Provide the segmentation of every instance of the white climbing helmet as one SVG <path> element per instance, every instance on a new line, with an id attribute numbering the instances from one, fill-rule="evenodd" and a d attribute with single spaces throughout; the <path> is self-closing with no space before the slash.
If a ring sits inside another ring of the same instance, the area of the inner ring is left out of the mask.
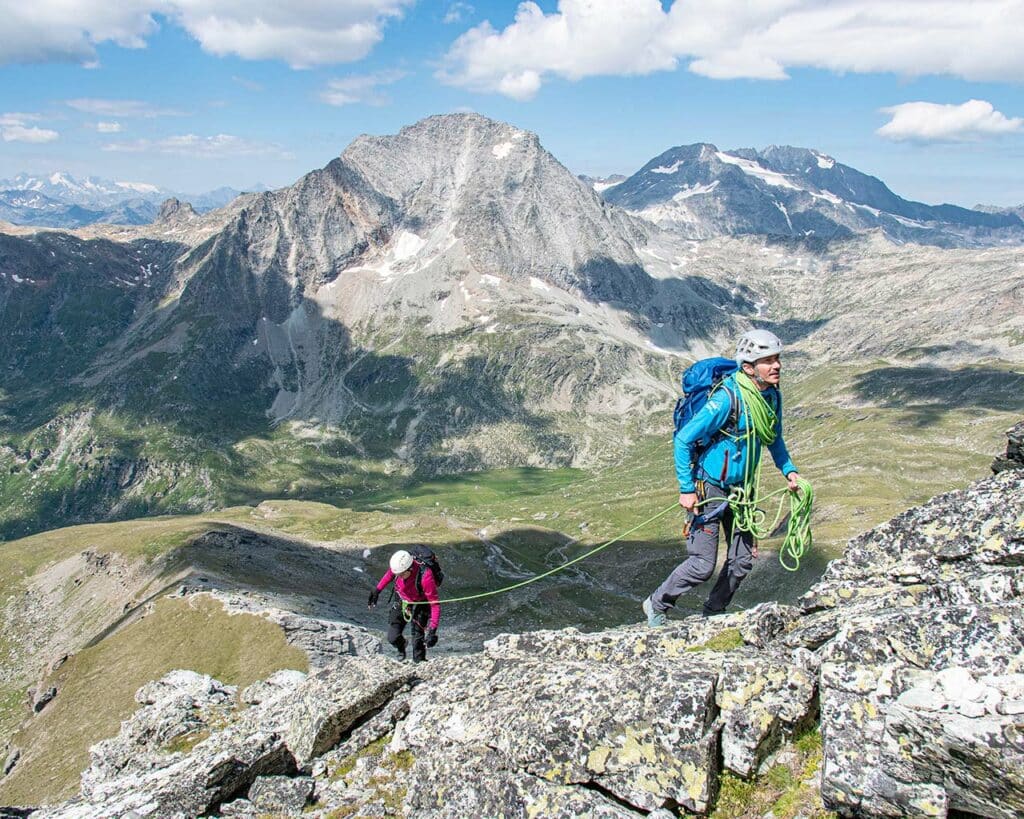
<path id="1" fill-rule="evenodd" d="M 389 565 L 393 574 L 398 575 L 407 570 L 413 565 L 413 559 L 410 553 L 404 550 L 398 550 L 391 556 Z"/>
<path id="2" fill-rule="evenodd" d="M 735 359 L 740 364 L 745 362 L 754 363 L 759 359 L 782 353 L 783 346 L 781 340 L 772 333 L 766 330 L 755 329 L 745 332 L 737 343 Z"/>

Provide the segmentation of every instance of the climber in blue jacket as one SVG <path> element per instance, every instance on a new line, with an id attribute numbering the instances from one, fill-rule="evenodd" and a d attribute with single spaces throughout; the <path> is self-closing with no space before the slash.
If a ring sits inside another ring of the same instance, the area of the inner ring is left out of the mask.
<path id="1" fill-rule="evenodd" d="M 767 448 L 792 492 L 798 489 L 798 473 L 788 453 L 782 434 L 782 402 L 780 389 L 782 342 L 773 334 L 762 329 L 745 332 L 737 344 L 735 358 L 740 370 L 724 379 L 710 395 L 704 405 L 674 436 L 675 464 L 680 493 L 679 504 L 694 517 L 687 538 L 687 557 L 642 605 L 651 627 L 664 625 L 667 613 L 680 595 L 712 577 L 717 557 L 719 530 L 723 524 L 728 528 L 728 550 L 722 570 L 704 605 L 704 616 L 723 613 L 745 576 L 750 572 L 758 550 L 752 534 L 735 528 L 733 511 L 725 501 L 733 487 L 742 486 L 760 458 L 762 443 L 758 434 L 750 434 L 751 416 L 738 379 L 749 379 L 774 415 L 774 436 Z M 703 450 L 698 442 L 711 440 Z"/>

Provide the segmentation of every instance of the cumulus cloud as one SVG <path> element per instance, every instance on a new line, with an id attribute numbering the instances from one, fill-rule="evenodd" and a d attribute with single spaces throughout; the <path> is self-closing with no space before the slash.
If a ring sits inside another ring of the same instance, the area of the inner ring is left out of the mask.
<path id="1" fill-rule="evenodd" d="M 95 58 L 95 44 L 111 42 L 126 48 L 143 48 L 147 36 L 156 30 L 157 25 L 151 13 L 161 6 L 152 0 L 120 0 L 116 3 L 99 0 L 76 0 L 75 4 L 59 0 L 34 0 L 26 3 L 19 0 L 0 0 L 0 10 L 4 23 L 0 30 L 0 63 L 26 63 L 56 61 L 93 62 Z"/>
<path id="2" fill-rule="evenodd" d="M 892 116 L 890 121 L 876 131 L 879 135 L 896 141 L 969 141 L 1021 131 L 1024 127 L 1024 118 L 1016 117 L 1010 118 L 998 111 L 987 101 L 973 99 L 959 105 L 939 104 L 924 102 L 910 102 L 881 109 L 882 112 Z"/>
<path id="3" fill-rule="evenodd" d="M 405 76 L 405 72 L 394 70 L 364 75 L 355 75 L 330 80 L 319 96 L 322 101 L 333 106 L 340 106 L 358 103 L 373 105 L 386 105 L 389 101 L 388 97 L 379 90 L 381 86 L 390 85 Z"/>
<path id="4" fill-rule="evenodd" d="M 100 133 L 117 133 L 121 132 L 122 128 L 121 124 L 117 122 L 101 122 L 96 123 L 96 130 Z"/>
<path id="5" fill-rule="evenodd" d="M 559 0 L 556 12 L 545 14 L 535 2 L 521 2 L 513 22 L 499 32 L 487 21 L 467 31 L 452 44 L 437 75 L 444 82 L 480 91 L 498 92 L 517 99 L 529 99 L 551 76 L 573 80 L 596 75 L 634 75 L 675 69 L 681 62 L 692 72 L 715 79 L 745 78 L 783 80 L 793 68 L 814 68 L 840 72 L 893 72 L 910 76 L 944 74 L 971 80 L 1020 81 L 1024 74 L 1024 55 L 1019 32 L 1024 30 L 1024 0 L 829 0 L 675 0 L 666 12 L 659 0 Z"/>
<path id="6" fill-rule="evenodd" d="M 248 59 L 279 59 L 296 68 L 353 61 L 364 57 L 382 37 L 387 20 L 401 15 L 415 0 L 305 0 L 299 3 L 282 3 L 271 0 L 157 0 L 77 0 L 72 5 L 64 0 L 33 0 L 32 4 L 11 0 L 0 0 L 0 9 L 4 14 L 4 26 L 0 31 L 0 63 L 62 61 L 95 63 L 95 46 L 109 41 L 128 48 L 145 47 L 146 40 L 157 28 L 155 14 L 187 31 L 208 52 L 219 56 L 232 55 Z"/>
<path id="7" fill-rule="evenodd" d="M 5 142 L 15 142 L 44 143 L 53 141 L 59 138 L 59 132 L 34 126 L 27 124 L 41 119 L 40 115 L 32 113 L 9 112 L 0 114 L 0 137 Z"/>
<path id="8" fill-rule="evenodd" d="M 278 145 L 253 141 L 233 135 L 221 134 L 210 136 L 201 136 L 193 134 L 170 136 L 159 140 L 141 139 L 131 141 L 110 143 L 102 147 L 104 151 L 123 153 L 154 153 L 184 156 L 195 158 L 216 158 L 246 156 L 258 156 L 288 159 L 293 158 L 292 154 L 284 150 Z"/>
<path id="9" fill-rule="evenodd" d="M 97 116 L 103 116 L 115 118 L 154 118 L 168 116 L 183 116 L 186 112 L 155 106 L 147 102 L 136 100 L 87 98 L 79 98 L 65 101 L 68 106 L 78 111 Z"/>

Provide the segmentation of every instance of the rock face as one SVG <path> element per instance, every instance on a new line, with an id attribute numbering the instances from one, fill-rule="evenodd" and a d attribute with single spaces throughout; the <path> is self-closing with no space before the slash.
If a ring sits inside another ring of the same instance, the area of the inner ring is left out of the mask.
<path id="1" fill-rule="evenodd" d="M 722 770 L 748 779 L 781 742 L 819 721 L 824 750 L 820 789 L 824 806 L 843 816 L 945 816 L 954 812 L 1009 818 L 1024 813 L 1024 746 L 1020 730 L 1024 699 L 1024 470 L 1007 470 L 963 490 L 942 495 L 857 538 L 796 607 L 771 604 L 717 618 L 691 617 L 654 630 L 642 625 L 586 634 L 570 629 L 498 636 L 479 653 L 410 666 L 379 657 L 352 657 L 308 677 L 286 672 L 246 690 L 240 707 L 225 687 L 190 672 L 176 672 L 139 691 L 144 707 L 124 724 L 118 739 L 96 745 L 79 799 L 38 813 L 43 817 L 183 816 L 220 809 L 222 815 L 337 815 L 627 817 L 664 809 L 702 814 L 713 809 Z"/>
<path id="2" fill-rule="evenodd" d="M 1024 469 L 1024 421 L 1017 424 L 1007 432 L 1008 441 L 1006 451 L 1004 455 L 995 459 L 992 465 L 992 470 L 997 473 L 1007 469 Z"/>

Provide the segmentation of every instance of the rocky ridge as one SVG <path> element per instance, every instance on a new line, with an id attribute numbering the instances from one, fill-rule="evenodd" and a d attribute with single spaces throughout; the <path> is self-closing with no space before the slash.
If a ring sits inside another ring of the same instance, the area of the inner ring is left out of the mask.
<path id="1" fill-rule="evenodd" d="M 1014 468 L 940 496 L 856 538 L 796 607 L 767 604 L 716 619 L 688 618 L 656 630 L 635 626 L 587 634 L 570 629 L 498 636 L 481 653 L 410 666 L 382 657 L 351 657 L 309 675 L 282 673 L 235 698 L 235 693 L 211 679 L 179 671 L 138 692 L 142 706 L 114 739 L 95 746 L 79 798 L 35 813 L 38 817 L 311 815 L 508 816 L 668 816 L 679 810 L 704 814 L 714 806 L 722 772 L 746 778 L 755 774 L 786 739 L 819 724 L 823 750 L 819 791 L 825 807 L 845 816 L 945 816 L 955 812 L 1010 818 L 1024 811 L 1021 725 L 1024 703 L 1024 469 Z"/>

